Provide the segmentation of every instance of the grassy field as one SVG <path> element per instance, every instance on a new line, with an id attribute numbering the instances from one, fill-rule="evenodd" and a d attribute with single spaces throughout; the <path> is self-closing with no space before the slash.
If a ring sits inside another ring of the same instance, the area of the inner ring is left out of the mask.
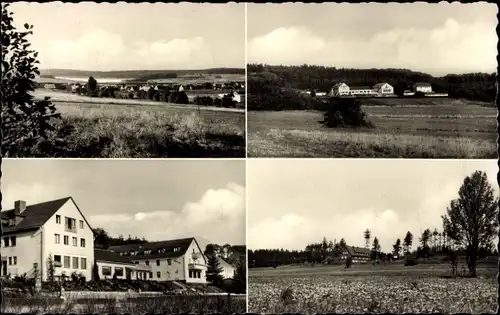
<path id="1" fill-rule="evenodd" d="M 423 313 L 437 312 L 446 314 L 455 313 L 494 313 L 498 306 L 497 299 L 498 281 L 495 276 L 498 270 L 496 266 L 478 268 L 478 278 L 451 278 L 441 277 L 449 274 L 449 268 L 446 264 L 405 267 L 401 265 L 391 266 L 367 264 L 369 265 L 354 265 L 348 270 L 341 266 L 299 267 L 257 268 L 249 270 L 249 282 L 248 311 L 252 313 L 300 313 L 304 314 L 323 313 Z"/>
<path id="2" fill-rule="evenodd" d="M 169 296 L 147 297 L 128 298 L 124 300 L 120 300 L 110 296 L 100 296 L 88 299 L 67 299 L 64 301 L 56 297 L 36 297 L 14 298 L 6 297 L 3 302 L 1 308 L 2 313 L 52 314 L 67 314 L 71 313 L 78 314 L 108 314 L 112 313 L 121 314 L 143 314 L 147 313 L 154 314 L 164 314 L 187 313 L 191 314 L 230 313 L 244 313 L 246 310 L 246 299 L 239 297 L 192 295 L 188 296 Z"/>
<path id="3" fill-rule="evenodd" d="M 62 126 L 70 126 L 74 129 L 69 136 L 63 137 L 64 142 L 58 141 L 59 135 L 53 135 L 48 142 L 30 148 L 30 152 L 21 152 L 16 156 L 31 157 L 73 157 L 130 158 L 181 157 L 245 157 L 245 115 L 243 111 L 235 112 L 220 111 L 209 109 L 198 110 L 196 106 L 170 106 L 164 103 L 160 106 L 156 105 L 124 105 L 55 102 L 56 107 L 63 117 L 61 122 Z"/>
<path id="4" fill-rule="evenodd" d="M 319 123 L 323 118 L 322 113 L 313 111 L 277 111 L 248 112 L 248 157 L 338 157 L 379 158 L 496 158 L 496 108 L 481 106 L 464 101 L 456 101 L 449 99 L 428 100 L 426 105 L 422 105 L 422 101 L 416 100 L 416 104 L 405 103 L 401 106 L 396 104 L 399 100 L 365 100 L 366 105 L 361 106 L 375 127 L 371 129 L 331 129 L 324 127 Z M 371 106 L 369 102 L 374 102 Z"/>

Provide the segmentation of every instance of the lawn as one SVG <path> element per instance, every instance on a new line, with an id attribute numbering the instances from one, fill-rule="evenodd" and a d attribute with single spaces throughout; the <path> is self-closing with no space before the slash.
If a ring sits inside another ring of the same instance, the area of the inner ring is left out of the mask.
<path id="1" fill-rule="evenodd" d="M 70 126 L 74 129 L 71 134 L 60 139 L 60 135 L 53 135 L 47 142 L 31 147 L 28 152 L 20 152 L 10 157 L 68 157 L 97 158 L 148 158 L 171 157 L 245 157 L 245 113 L 241 111 L 229 111 L 208 109 L 202 108 L 199 112 L 196 106 L 177 106 L 165 104 L 135 104 L 131 105 L 69 102 L 55 102 L 56 107 L 63 117 L 60 124 L 64 126 Z"/>
<path id="2" fill-rule="evenodd" d="M 319 123 L 323 118 L 322 113 L 315 111 L 276 111 L 248 112 L 248 156 L 253 157 L 346 157 L 369 158 L 495 158 L 497 154 L 496 108 L 477 105 L 470 102 L 447 100 L 434 100 L 428 105 L 416 104 L 394 105 L 386 106 L 376 103 L 361 106 L 369 119 L 376 127 L 371 129 L 329 129 Z"/>
<path id="3" fill-rule="evenodd" d="M 461 278 L 453 279 L 439 276 L 447 274 L 448 266 L 444 264 L 438 265 L 418 265 L 414 267 L 373 265 L 354 265 L 346 271 L 343 266 L 295 267 L 262 268 L 249 270 L 249 298 L 248 311 L 252 313 L 300 313 L 304 314 L 323 313 L 424 313 L 437 312 L 446 314 L 455 313 L 494 313 L 498 307 L 497 298 L 498 282 L 495 277 L 497 272 L 497 266 L 478 268 L 479 278 Z"/>

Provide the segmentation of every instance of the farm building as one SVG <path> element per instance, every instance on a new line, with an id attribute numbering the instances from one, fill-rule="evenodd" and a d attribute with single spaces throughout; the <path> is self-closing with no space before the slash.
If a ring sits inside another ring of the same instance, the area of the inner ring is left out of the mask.
<path id="1" fill-rule="evenodd" d="M 367 262 L 369 261 L 371 257 L 371 253 L 370 249 L 346 245 L 342 252 L 341 257 L 341 259 L 348 259 L 346 258 L 351 257 L 353 263 L 360 263 Z"/>
<path id="2" fill-rule="evenodd" d="M 373 88 L 375 91 L 377 93 L 381 95 L 389 95 L 394 94 L 394 89 L 390 84 L 386 83 L 377 83 L 379 84 L 375 84 Z"/>
<path id="3" fill-rule="evenodd" d="M 349 95 L 350 89 L 348 85 L 344 83 L 338 83 L 334 85 L 330 91 L 329 96 L 337 97 L 338 96 L 344 96 Z"/>
<path id="4" fill-rule="evenodd" d="M 232 92 L 233 94 L 233 100 L 237 102 L 238 103 L 240 103 L 242 101 L 241 94 L 237 93 L 239 92 L 234 91 Z M 219 98 L 223 98 L 224 96 L 230 94 L 228 93 L 224 94 L 218 94 L 217 97 Z"/>
<path id="5" fill-rule="evenodd" d="M 413 85 L 413 91 L 416 92 L 428 93 L 432 93 L 432 87 L 430 83 L 420 82 L 418 82 Z"/>

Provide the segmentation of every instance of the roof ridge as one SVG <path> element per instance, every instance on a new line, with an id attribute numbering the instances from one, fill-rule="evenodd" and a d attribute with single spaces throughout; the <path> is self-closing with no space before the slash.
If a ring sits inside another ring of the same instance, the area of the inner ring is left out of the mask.
<path id="1" fill-rule="evenodd" d="M 57 202 L 65 200 L 74 199 L 70 196 L 66 197 L 51 200 L 37 203 L 31 204 L 27 204 L 26 207 L 38 206 L 41 205 L 49 203 Z M 11 211 L 15 209 L 10 209 L 8 210 L 1 210 L 4 211 Z"/>

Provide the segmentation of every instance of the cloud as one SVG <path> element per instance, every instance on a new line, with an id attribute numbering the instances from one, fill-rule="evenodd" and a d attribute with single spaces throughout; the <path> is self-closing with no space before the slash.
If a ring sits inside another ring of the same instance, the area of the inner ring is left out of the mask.
<path id="1" fill-rule="evenodd" d="M 313 34 L 305 28 L 289 27 L 278 28 L 265 35 L 252 38 L 248 44 L 248 56 L 249 62 L 298 65 L 306 63 L 342 67 L 369 68 L 408 68 L 432 73 L 481 71 L 490 72 L 496 71 L 496 45 L 498 40 L 494 27 L 479 20 L 469 24 L 461 24 L 450 18 L 445 21 L 442 26 L 432 29 L 396 28 L 376 33 L 368 40 L 353 38 L 326 38 Z"/>
<path id="2" fill-rule="evenodd" d="M 65 39 L 55 40 L 48 43 L 38 43 L 38 45 L 48 45 L 46 50 L 39 46 L 41 65 L 45 68 L 53 67 L 58 68 L 83 69 L 110 70 L 121 68 L 125 65 L 129 69 L 177 69 L 204 68 L 208 64 L 213 63 L 212 49 L 202 37 L 182 38 L 176 38 L 168 40 L 159 40 L 151 42 L 140 41 L 127 44 L 120 35 L 101 29 L 92 29 L 85 32 L 79 37 L 73 40 Z"/>
<path id="3" fill-rule="evenodd" d="M 89 220 L 93 226 L 105 228 L 111 235 L 126 235 L 129 230 L 131 235 L 154 240 L 163 240 L 182 237 L 199 236 L 216 243 L 224 243 L 237 244 L 244 243 L 245 237 L 245 188 L 235 183 L 230 183 L 224 188 L 207 190 L 198 201 L 186 203 L 180 212 L 168 210 L 145 212 L 138 212 L 134 214 L 103 214 L 91 216 Z"/>

